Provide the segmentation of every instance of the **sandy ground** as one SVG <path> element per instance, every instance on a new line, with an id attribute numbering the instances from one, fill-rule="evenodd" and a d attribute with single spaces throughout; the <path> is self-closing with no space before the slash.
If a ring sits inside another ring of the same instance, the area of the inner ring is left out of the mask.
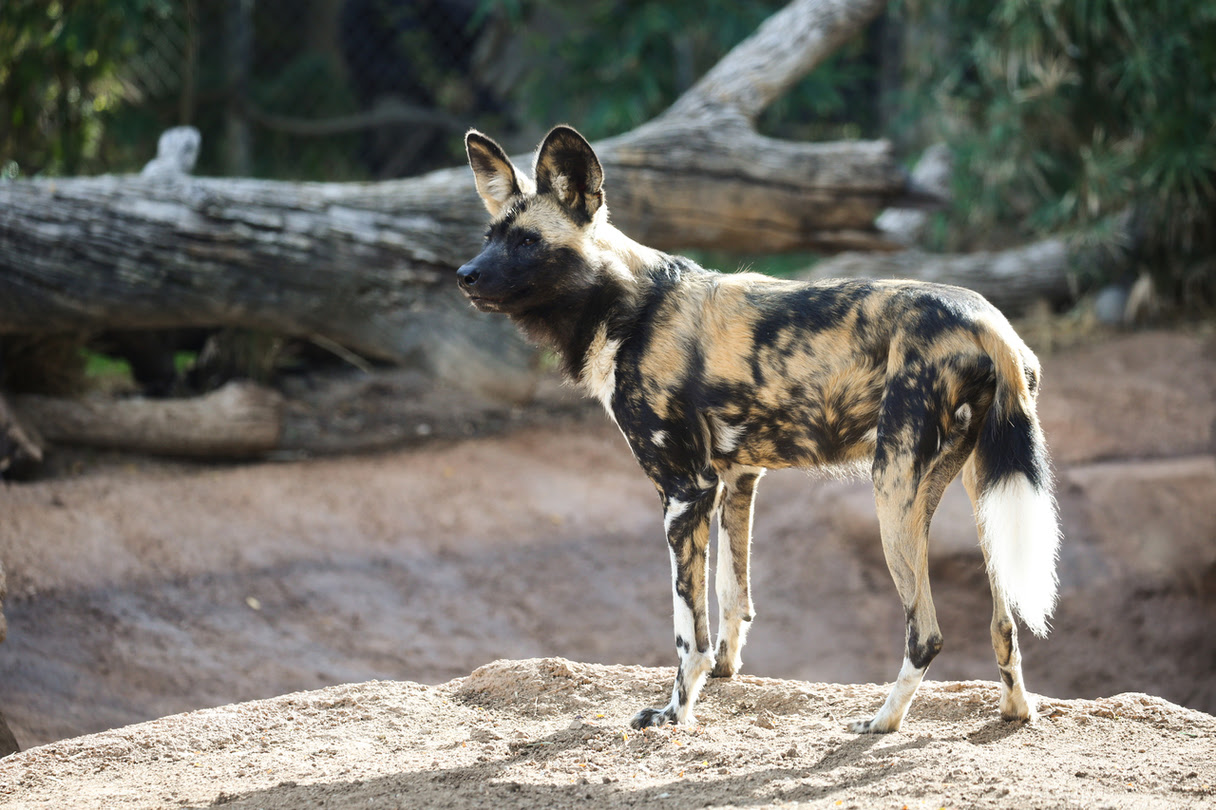
<path id="1" fill-rule="evenodd" d="M 1216 718 L 1137 693 L 1090 701 L 1043 701 L 1043 718 L 1030 727 L 1006 723 L 996 718 L 997 686 L 987 682 L 928 683 L 900 733 L 863 737 L 844 732 L 844 721 L 870 713 L 883 698 L 880 686 L 836 686 L 742 676 L 707 687 L 697 726 L 630 732 L 625 723 L 640 701 L 662 697 L 674 670 L 576 664 L 558 658 L 489 664 L 467 677 L 437 687 L 386 681 L 349 685 L 206 710 L 47 745 L 0 761 L 0 802 L 12 807 L 137 808 L 174 806 L 251 808 L 350 807 L 371 808 L 693 807 L 912 808 L 1209 808 L 1216 799 Z"/>
<path id="2" fill-rule="evenodd" d="M 362 457 L 233 466 L 174 465 L 108 456 L 84 457 L 70 476 L 0 488 L 0 558 L 8 571 L 8 638 L 0 647 L 0 708 L 24 748 L 204 707 L 220 708 L 30 750 L 0 762 L 0 802 L 50 802 L 58 778 L 98 806 L 155 805 L 212 803 L 220 796 L 253 806 L 360 803 L 416 805 L 571 804 L 589 793 L 602 804 L 653 804 L 666 792 L 681 805 L 802 801 L 824 806 L 870 805 L 877 795 L 916 806 L 1068 806 L 1111 806 L 1180 806 L 1210 800 L 1216 750 L 1210 717 L 1137 696 L 1073 705 L 1062 700 L 1144 692 L 1204 712 L 1216 712 L 1216 444 L 1216 352 L 1210 335 L 1149 332 L 1047 357 L 1041 411 L 1056 462 L 1066 542 L 1061 559 L 1062 599 L 1051 638 L 1024 640 L 1026 678 L 1030 691 L 1050 696 L 1060 715 L 1018 732 L 996 720 L 986 583 L 965 495 L 950 491 L 934 524 L 932 575 L 945 647 L 903 733 L 873 741 L 844 734 L 842 720 L 868 713 L 880 702 L 882 687 L 821 687 L 750 679 L 752 674 L 820 682 L 885 683 L 899 667 L 901 612 L 882 558 L 868 483 L 815 481 L 798 472 L 772 473 L 759 488 L 753 582 L 758 614 L 744 658 L 746 679 L 708 688 L 701 726 L 622 738 L 626 717 L 665 692 L 670 672 L 557 664 L 506 664 L 497 698 L 470 698 L 470 680 L 432 687 L 494 660 L 558 655 L 592 663 L 661 666 L 671 663 L 669 575 L 657 498 L 603 415 L 502 436 Z M 542 713 L 538 680 L 573 666 L 579 688 Z M 594 750 L 609 779 L 577 783 Z M 486 708 L 505 731 L 482 734 L 477 706 Z M 275 696 L 377 678 L 394 683 L 334 687 L 316 694 Z M 1053 791 L 1020 794 L 1031 775 Z M 631 761 L 651 769 L 632 783 Z M 1194 748 L 1209 764 L 1187 766 Z"/>

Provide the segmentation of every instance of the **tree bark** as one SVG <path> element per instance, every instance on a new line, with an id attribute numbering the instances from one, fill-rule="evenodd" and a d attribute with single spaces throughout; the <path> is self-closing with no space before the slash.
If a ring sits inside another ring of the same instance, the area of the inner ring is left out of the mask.
<path id="1" fill-rule="evenodd" d="M 106 176 L 93 178 L 24 180 L 0 185 L 0 334 L 187 326 L 239 326 L 332 340 L 368 356 L 400 361 L 425 354 L 429 363 L 454 369 L 491 346 L 517 367 L 527 356 L 501 320 L 472 315 L 456 295 L 452 270 L 477 252 L 486 218 L 466 167 L 399 181 L 327 184 L 220 178 Z M 755 251 L 894 247 L 872 224 L 887 206 L 919 199 L 885 142 L 795 143 L 760 136 L 753 127 L 756 114 L 882 9 L 880 0 L 795 0 L 739 45 L 663 115 L 638 129 L 598 144 L 615 222 L 638 240 L 663 249 L 697 247 Z"/>

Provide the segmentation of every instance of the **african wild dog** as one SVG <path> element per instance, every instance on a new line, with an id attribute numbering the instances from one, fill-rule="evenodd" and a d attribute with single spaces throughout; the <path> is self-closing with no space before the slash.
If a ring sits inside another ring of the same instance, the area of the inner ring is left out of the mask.
<path id="1" fill-rule="evenodd" d="M 927 574 L 927 528 L 944 489 L 960 472 L 976 512 L 995 605 L 990 629 L 1002 681 L 1000 713 L 1007 720 L 1030 720 L 1035 710 L 1023 684 L 1013 611 L 1035 634 L 1044 635 L 1055 603 L 1058 532 L 1046 446 L 1033 408 L 1039 383 L 1039 363 L 1001 314 L 978 294 L 964 289 L 916 282 L 851 280 L 803 283 L 744 273 L 724 275 L 635 243 L 610 225 L 604 203 L 602 167 L 589 144 L 573 128 L 556 127 L 538 147 L 533 181 L 518 171 L 498 144 L 474 130 L 465 139 L 476 187 L 492 218 L 482 253 L 458 270 L 459 287 L 478 310 L 507 314 L 529 337 L 558 351 L 566 375 L 603 403 L 661 496 L 671 560 L 678 674 L 667 706 L 643 709 L 631 720 L 635 729 L 693 720 L 692 710 L 707 674 L 728 678 L 739 670 L 745 636 L 753 616 L 748 570 L 754 489 L 769 467 L 865 468 L 872 473 L 884 553 L 906 613 L 906 653 L 897 681 L 875 717 L 851 724 L 857 733 L 898 730 L 923 674 L 942 646 Z M 706 580 L 710 518 L 717 509 L 719 522 L 716 587 L 720 610 L 716 654 L 710 640 Z"/>

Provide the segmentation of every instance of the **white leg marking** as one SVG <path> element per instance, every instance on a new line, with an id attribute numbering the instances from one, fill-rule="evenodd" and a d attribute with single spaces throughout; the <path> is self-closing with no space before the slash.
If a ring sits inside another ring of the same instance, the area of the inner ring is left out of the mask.
<path id="1" fill-rule="evenodd" d="M 1033 723 L 1037 714 L 1034 700 L 1026 693 L 1022 679 L 1019 665 L 1016 673 L 1013 677 L 1015 686 L 1011 689 L 1002 678 L 1001 685 L 1001 695 L 999 707 L 1002 718 L 1008 720 L 1022 720 Z"/>
<path id="2" fill-rule="evenodd" d="M 735 568 L 730 535 L 724 523 L 719 521 L 718 551 L 715 575 L 715 586 L 719 607 L 718 656 L 723 664 L 729 667 L 731 673 L 737 673 L 741 665 L 741 653 L 750 624 L 742 619 L 750 613 L 750 607 L 743 603 L 743 596 L 738 581 L 738 573 Z"/>
<path id="3" fill-rule="evenodd" d="M 679 661 L 679 669 L 670 700 L 664 711 L 679 723 L 695 723 L 693 710 L 706 677 L 713 667 L 714 661 L 712 651 L 707 654 L 696 650 L 696 630 L 693 610 L 677 592 L 676 585 L 678 566 L 674 550 L 669 547 L 672 569 L 672 584 L 674 625 Z M 681 704 L 681 686 L 687 699 Z"/>
<path id="4" fill-rule="evenodd" d="M 883 705 L 871 720 L 851 723 L 850 729 L 856 733 L 884 733 L 897 731 L 922 680 L 925 669 L 916 668 L 909 659 L 905 657 L 896 681 Z"/>

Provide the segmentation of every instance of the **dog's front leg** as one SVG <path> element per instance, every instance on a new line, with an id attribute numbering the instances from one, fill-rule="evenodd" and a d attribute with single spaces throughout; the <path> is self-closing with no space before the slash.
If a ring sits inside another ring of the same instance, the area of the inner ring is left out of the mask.
<path id="1" fill-rule="evenodd" d="M 672 565 L 675 642 L 679 661 L 679 667 L 669 703 L 665 708 L 646 708 L 636 714 L 631 721 L 632 728 L 639 729 L 669 723 L 694 723 L 695 719 L 692 713 L 700 690 L 714 664 L 708 625 L 708 596 L 706 586 L 709 522 L 717 501 L 719 487 L 697 488 L 684 499 L 672 495 L 665 498 L 665 525 Z"/>
<path id="2" fill-rule="evenodd" d="M 723 474 L 724 490 L 720 502 L 716 575 L 716 590 L 719 607 L 719 617 L 716 661 L 711 676 L 729 678 L 738 672 L 741 664 L 741 654 L 754 613 L 750 593 L 749 562 L 754 498 L 756 483 L 765 472 L 764 468 L 737 466 L 729 469 Z"/>

